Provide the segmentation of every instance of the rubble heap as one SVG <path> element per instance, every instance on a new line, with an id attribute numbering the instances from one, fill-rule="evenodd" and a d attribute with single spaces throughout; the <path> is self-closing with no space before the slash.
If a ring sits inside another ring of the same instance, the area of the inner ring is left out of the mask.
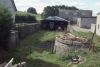
<path id="1" fill-rule="evenodd" d="M 67 33 L 67 34 L 56 36 L 54 48 L 54 52 L 58 54 L 63 54 L 72 49 L 76 50 L 85 49 L 86 47 L 86 49 L 90 47 L 90 45 L 88 39 L 83 38 L 75 36 L 70 33 Z"/>

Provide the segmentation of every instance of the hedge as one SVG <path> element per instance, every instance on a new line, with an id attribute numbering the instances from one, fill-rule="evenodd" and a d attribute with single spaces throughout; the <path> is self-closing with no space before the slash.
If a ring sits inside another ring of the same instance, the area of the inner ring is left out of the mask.
<path id="1" fill-rule="evenodd" d="M 36 18 L 33 14 L 25 12 L 17 12 L 15 18 L 15 22 L 18 23 L 24 23 L 22 22 L 27 23 L 35 23 L 36 22 Z"/>

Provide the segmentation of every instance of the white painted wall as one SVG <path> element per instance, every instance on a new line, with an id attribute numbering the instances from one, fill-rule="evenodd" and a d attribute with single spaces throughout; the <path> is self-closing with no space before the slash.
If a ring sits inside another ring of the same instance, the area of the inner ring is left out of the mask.
<path id="1" fill-rule="evenodd" d="M 96 34 L 99 35 L 100 35 L 100 14 L 98 14 L 97 17 L 96 29 Z"/>
<path id="2" fill-rule="evenodd" d="M 13 4 L 11 0 L 0 0 L 0 4 L 7 8 L 11 13 L 12 15 L 13 21 L 15 21 L 15 15 L 16 11 Z"/>
<path id="3" fill-rule="evenodd" d="M 91 24 L 91 32 L 94 33 L 96 24 Z"/>

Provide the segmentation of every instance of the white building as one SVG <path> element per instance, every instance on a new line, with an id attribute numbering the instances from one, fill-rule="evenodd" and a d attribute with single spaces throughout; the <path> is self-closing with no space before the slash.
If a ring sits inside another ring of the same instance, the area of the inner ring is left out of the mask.
<path id="1" fill-rule="evenodd" d="M 82 28 L 86 28 L 90 29 L 91 28 L 91 24 L 95 24 L 96 22 L 96 17 L 81 17 L 77 19 L 77 25 Z"/>
<path id="2" fill-rule="evenodd" d="M 100 13 L 98 13 L 97 16 L 96 28 L 96 34 L 99 35 L 100 35 Z"/>
<path id="3" fill-rule="evenodd" d="M 14 22 L 15 20 L 15 14 L 17 10 L 15 5 L 14 0 L 0 0 L 0 4 L 2 5 L 10 11 L 12 15 L 13 19 Z"/>

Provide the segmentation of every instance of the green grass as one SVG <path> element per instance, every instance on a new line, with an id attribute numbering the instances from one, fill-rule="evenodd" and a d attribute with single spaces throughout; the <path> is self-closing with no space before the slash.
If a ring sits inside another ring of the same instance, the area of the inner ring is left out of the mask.
<path id="1" fill-rule="evenodd" d="M 66 67 L 66 66 L 68 62 L 69 61 L 63 61 L 61 56 L 55 55 L 57 54 L 52 54 L 51 52 L 51 48 L 50 47 L 48 48 L 42 48 L 41 49 L 40 44 L 41 46 L 46 43 L 54 40 L 55 38 L 55 32 L 53 31 L 40 31 L 35 33 L 31 36 L 27 37 L 23 40 L 21 42 L 21 46 L 14 51 L 12 53 L 12 57 L 16 58 L 15 59 L 15 61 L 14 59 L 15 63 L 19 63 L 21 61 L 26 61 L 27 63 L 27 67 Z M 49 45 L 48 43 L 47 46 Z"/>
<path id="2" fill-rule="evenodd" d="M 94 53 L 89 52 L 83 56 L 87 58 L 85 59 L 87 59 L 85 63 L 83 64 L 78 65 L 78 67 L 100 67 L 100 61 L 99 63 L 100 59 L 100 52 L 96 53 Z"/>

